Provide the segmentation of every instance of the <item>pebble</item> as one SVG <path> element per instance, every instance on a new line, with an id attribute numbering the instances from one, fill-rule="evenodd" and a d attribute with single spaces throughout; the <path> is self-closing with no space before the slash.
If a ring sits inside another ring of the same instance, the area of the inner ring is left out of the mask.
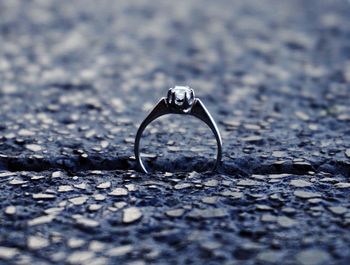
<path id="1" fill-rule="evenodd" d="M 283 255 L 283 252 L 278 251 L 274 250 L 267 250 L 261 252 L 257 255 L 257 259 L 258 261 L 263 263 L 264 264 L 278 264 L 278 262 L 282 259 Z M 281 262 L 280 264 L 282 264 Z"/>
<path id="2" fill-rule="evenodd" d="M 102 194 L 94 194 L 93 196 L 94 200 L 99 201 L 104 201 L 106 198 L 106 196 Z"/>
<path id="3" fill-rule="evenodd" d="M 242 141 L 246 142 L 255 143 L 263 141 L 263 137 L 259 136 L 249 136 L 247 137 L 242 138 L 241 137 Z"/>
<path id="4" fill-rule="evenodd" d="M 49 241 L 46 239 L 42 237 L 36 236 L 29 236 L 28 241 L 28 247 L 33 250 L 41 249 L 47 247 L 49 245 Z"/>
<path id="5" fill-rule="evenodd" d="M 296 190 L 295 192 L 294 190 L 294 195 L 300 198 L 306 199 L 315 198 L 321 197 L 321 194 L 315 192 L 311 192 L 300 190 Z"/>
<path id="6" fill-rule="evenodd" d="M 78 217 L 80 218 L 74 218 L 76 219 L 76 223 L 81 226 L 83 227 L 90 228 L 94 228 L 99 226 L 99 222 L 92 219 L 87 218 L 83 217 Z"/>
<path id="7" fill-rule="evenodd" d="M 209 204 L 216 204 L 218 200 L 218 197 L 216 196 L 205 196 L 207 197 L 204 197 L 200 200 L 204 203 Z"/>
<path id="8" fill-rule="evenodd" d="M 312 183 L 311 182 L 299 179 L 293 179 L 292 181 L 291 179 L 290 185 L 294 186 L 295 187 L 308 187 L 312 186 Z"/>
<path id="9" fill-rule="evenodd" d="M 72 204 L 77 205 L 81 205 L 85 203 L 87 201 L 88 197 L 84 196 L 80 196 L 78 197 L 70 198 L 69 200 Z"/>
<path id="10" fill-rule="evenodd" d="M 85 244 L 85 240 L 78 238 L 70 238 L 67 243 L 70 248 L 78 248 L 84 245 Z"/>
<path id="11" fill-rule="evenodd" d="M 12 179 L 9 183 L 9 184 L 14 185 L 21 185 L 27 183 L 27 181 L 24 181 L 21 179 L 14 178 L 16 179 Z"/>
<path id="12" fill-rule="evenodd" d="M 302 265 L 314 265 L 329 264 L 330 256 L 328 253 L 322 250 L 318 249 L 307 249 L 309 250 L 304 250 L 298 253 L 296 257 L 296 260 Z"/>
<path id="13" fill-rule="evenodd" d="M 166 215 L 170 217 L 179 217 L 183 215 L 185 211 L 184 209 L 172 209 L 174 210 L 170 210 L 166 211 Z"/>
<path id="14" fill-rule="evenodd" d="M 117 188 L 115 189 L 108 194 L 108 195 L 113 196 L 124 196 L 128 195 L 128 190 L 124 188 Z"/>
<path id="15" fill-rule="evenodd" d="M 277 222 L 281 227 L 286 228 L 292 227 L 296 225 L 298 222 L 293 219 L 290 218 L 285 216 L 280 216 L 278 217 L 277 218 Z"/>
<path id="16" fill-rule="evenodd" d="M 101 183 L 98 185 L 97 184 L 97 188 L 100 189 L 106 189 L 111 187 L 111 182 L 109 181 Z"/>
<path id="17" fill-rule="evenodd" d="M 135 207 L 131 207 L 123 210 L 123 222 L 126 223 L 132 223 L 138 220 L 142 217 L 142 213 L 139 208 Z"/>
<path id="18" fill-rule="evenodd" d="M 350 188 L 350 183 L 346 182 L 342 183 L 338 183 L 334 185 L 336 188 Z"/>
<path id="19" fill-rule="evenodd" d="M 348 213 L 348 209 L 344 207 L 340 206 L 331 206 L 333 207 L 328 207 L 329 210 L 333 213 L 337 215 L 342 215 L 346 213 L 347 211 Z"/>
<path id="20" fill-rule="evenodd" d="M 266 222 L 275 222 L 277 219 L 278 218 L 274 215 L 268 214 L 263 214 L 261 217 L 261 221 Z"/>
<path id="21" fill-rule="evenodd" d="M 238 181 L 237 185 L 240 186 L 256 186 L 261 185 L 261 182 L 256 181 L 252 180 L 241 180 L 239 181 Z"/>
<path id="22" fill-rule="evenodd" d="M 41 216 L 33 219 L 29 221 L 28 220 L 28 225 L 30 226 L 39 225 L 52 222 L 55 217 L 55 215 L 43 215 L 45 216 Z"/>
<path id="23" fill-rule="evenodd" d="M 206 209 L 195 209 L 191 211 L 188 215 L 189 217 L 198 219 L 205 218 L 215 218 L 226 217 L 228 214 L 226 210 L 225 209 L 217 208 L 208 208 Z"/>
<path id="24" fill-rule="evenodd" d="M 205 182 L 204 183 L 205 186 L 210 187 L 216 187 L 219 183 L 217 180 L 213 179 L 214 180 L 209 180 Z"/>
<path id="25" fill-rule="evenodd" d="M 31 151 L 36 152 L 43 150 L 41 149 L 43 148 L 39 145 L 35 144 L 29 144 L 25 145 L 26 148 Z"/>
<path id="26" fill-rule="evenodd" d="M 95 204 L 91 204 L 91 206 L 90 204 L 88 208 L 89 210 L 90 211 L 95 211 L 99 210 L 102 206 L 103 205 Z"/>
<path id="27" fill-rule="evenodd" d="M 114 257 L 121 256 L 125 255 L 133 251 L 133 246 L 131 245 L 124 245 L 122 246 L 114 247 L 110 249 L 107 251 L 107 255 L 110 256 Z"/>
<path id="28" fill-rule="evenodd" d="M 12 206 L 7 206 L 5 209 L 5 213 L 8 215 L 14 215 L 16 212 L 16 206 L 14 206 L 10 205 Z"/>
<path id="29" fill-rule="evenodd" d="M 58 187 L 58 192 L 68 192 L 73 190 L 73 187 L 69 185 L 62 185 Z"/>
<path id="30" fill-rule="evenodd" d="M 189 183 L 178 183 L 180 184 L 176 184 L 174 187 L 174 189 L 179 190 L 189 188 L 193 185 Z"/>
<path id="31" fill-rule="evenodd" d="M 0 246 L 0 259 L 7 260 L 14 258 L 19 252 L 18 249 L 10 247 L 8 247 Z"/>
<path id="32" fill-rule="evenodd" d="M 36 194 L 32 194 L 33 199 L 41 200 L 46 199 L 55 199 L 56 197 L 56 196 L 52 194 L 38 193 Z"/>
<path id="33" fill-rule="evenodd" d="M 88 251 L 76 251 L 69 255 L 67 259 L 68 263 L 73 264 L 71 265 L 89 264 L 91 260 L 95 257 L 94 252 Z"/>

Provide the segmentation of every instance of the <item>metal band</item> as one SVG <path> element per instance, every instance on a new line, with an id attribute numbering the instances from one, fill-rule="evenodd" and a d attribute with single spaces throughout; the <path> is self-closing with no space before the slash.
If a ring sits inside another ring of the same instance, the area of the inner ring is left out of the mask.
<path id="1" fill-rule="evenodd" d="M 135 139 L 134 151 L 138 167 L 145 173 L 149 173 L 148 172 L 142 161 L 139 148 L 142 134 L 146 127 L 153 121 L 161 116 L 168 114 L 174 114 L 191 115 L 201 120 L 209 126 L 213 133 L 216 139 L 217 143 L 217 153 L 215 167 L 214 169 L 216 169 L 220 163 L 222 158 L 222 140 L 217 126 L 214 120 L 200 99 L 196 98 L 194 100 L 193 105 L 189 111 L 185 113 L 182 111 L 172 108 L 167 102 L 167 98 L 162 98 L 141 124 L 137 132 Z"/>

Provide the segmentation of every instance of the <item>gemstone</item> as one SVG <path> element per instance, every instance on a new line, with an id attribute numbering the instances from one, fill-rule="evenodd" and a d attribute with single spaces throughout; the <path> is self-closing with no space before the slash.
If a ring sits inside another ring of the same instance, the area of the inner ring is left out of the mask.
<path id="1" fill-rule="evenodd" d="M 176 86 L 173 88 L 169 89 L 167 99 L 168 104 L 177 109 L 185 112 L 189 111 L 194 101 L 194 91 L 190 87 L 184 86 Z"/>

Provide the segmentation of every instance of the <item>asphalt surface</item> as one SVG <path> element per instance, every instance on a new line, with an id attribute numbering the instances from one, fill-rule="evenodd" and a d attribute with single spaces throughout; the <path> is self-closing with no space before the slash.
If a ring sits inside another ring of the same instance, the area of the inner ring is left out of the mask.
<path id="1" fill-rule="evenodd" d="M 0 0 L 0 264 L 297 264 L 301 265 L 350 264 L 350 31 L 350 2 L 343 0 L 279 1 L 275 0 L 219 1 L 200 0 L 186 1 L 24 1 Z M 190 85 L 217 121 L 223 140 L 223 162 L 216 172 L 209 171 L 214 161 L 216 144 L 209 129 L 196 119 L 177 115 L 164 117 L 150 126 L 144 135 L 142 143 L 146 162 L 153 173 L 146 175 L 138 172 L 133 154 L 133 142 L 138 126 L 151 108 L 173 85 Z"/>

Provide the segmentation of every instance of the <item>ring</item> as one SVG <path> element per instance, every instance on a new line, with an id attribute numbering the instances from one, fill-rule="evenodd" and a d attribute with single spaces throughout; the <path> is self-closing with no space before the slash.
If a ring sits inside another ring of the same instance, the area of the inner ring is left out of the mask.
<path id="1" fill-rule="evenodd" d="M 157 104 L 144 120 L 141 124 L 137 132 L 135 139 L 134 151 L 138 167 L 145 173 L 148 173 L 141 159 L 139 147 L 142 134 L 146 127 L 153 121 L 159 117 L 168 114 L 174 114 L 191 115 L 199 119 L 208 125 L 212 131 L 216 139 L 217 143 L 217 154 L 216 161 L 214 169 L 216 169 L 221 162 L 222 154 L 222 141 L 220 133 L 216 124 L 214 120 L 200 99 L 195 98 L 194 90 L 192 88 L 185 86 L 175 86 L 174 88 L 170 88 L 166 97 L 161 98 Z"/>

